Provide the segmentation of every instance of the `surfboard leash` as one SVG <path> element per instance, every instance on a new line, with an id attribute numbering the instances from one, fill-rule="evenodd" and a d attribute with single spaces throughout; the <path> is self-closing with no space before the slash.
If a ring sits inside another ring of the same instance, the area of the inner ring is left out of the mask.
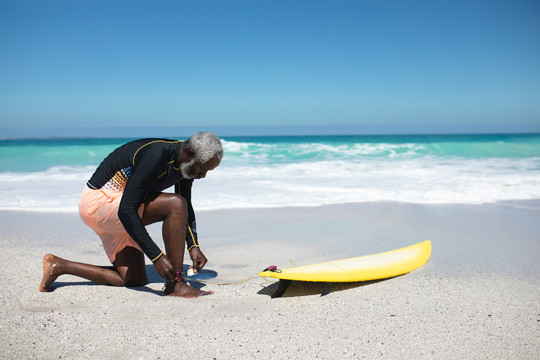
<path id="1" fill-rule="evenodd" d="M 238 281 L 232 282 L 213 282 L 211 281 L 198 279 L 190 277 L 186 277 L 183 279 L 187 280 L 208 284 L 223 286 L 228 285 L 235 285 L 247 282 L 251 280 L 259 277 L 258 274 L 257 274 L 246 279 Z M 282 271 L 276 267 L 278 266 L 274 265 L 272 265 L 261 271 L 270 271 L 278 273 Z M 290 263 L 291 267 L 295 267 L 297 266 L 295 262 L 291 259 L 290 258 Z M 271 282 L 273 280 L 270 280 L 265 277 L 262 278 L 267 282 Z"/>
<path id="2" fill-rule="evenodd" d="M 255 275 L 244 280 L 233 282 L 225 282 L 221 283 L 219 282 L 215 282 L 187 277 L 184 279 L 186 280 L 203 283 L 208 284 L 224 286 L 225 285 L 235 285 L 247 282 L 259 276 L 257 275 Z"/>

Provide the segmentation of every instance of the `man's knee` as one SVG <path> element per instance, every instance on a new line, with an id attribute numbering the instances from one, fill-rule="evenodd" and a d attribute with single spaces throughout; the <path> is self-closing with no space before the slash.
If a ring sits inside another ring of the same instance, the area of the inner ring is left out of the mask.
<path id="1" fill-rule="evenodd" d="M 168 200 L 169 211 L 174 214 L 180 216 L 188 218 L 187 217 L 187 203 L 186 201 L 181 195 L 177 194 L 171 194 L 170 198 Z"/>
<path id="2" fill-rule="evenodd" d="M 124 286 L 129 287 L 143 286 L 147 283 L 147 279 L 144 255 L 141 251 L 131 246 L 127 246 L 116 254 L 116 258 L 113 264 L 119 274 L 124 282 Z"/>
<path id="3" fill-rule="evenodd" d="M 120 273 L 121 277 L 123 277 L 125 287 L 133 287 L 142 286 L 147 283 L 147 277 L 146 272 L 145 265 L 139 266 L 133 265 L 125 268 L 124 274 Z M 135 255 L 138 257 L 143 257 L 142 262 L 144 265 L 144 256 L 139 252 Z M 139 262 L 141 261 L 136 261 Z"/>
<path id="4" fill-rule="evenodd" d="M 146 285 L 147 282 L 146 275 L 136 274 L 138 275 L 132 275 L 127 272 L 125 280 L 124 278 L 125 287 L 135 287 L 142 286 Z"/>

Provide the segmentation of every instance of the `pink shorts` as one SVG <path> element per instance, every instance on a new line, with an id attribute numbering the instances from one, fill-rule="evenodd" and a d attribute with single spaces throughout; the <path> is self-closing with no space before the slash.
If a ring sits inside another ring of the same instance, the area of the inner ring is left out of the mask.
<path id="1" fill-rule="evenodd" d="M 142 251 L 138 245 L 128 234 L 118 217 L 118 211 L 123 192 L 109 190 L 95 190 L 85 187 L 81 195 L 79 203 L 79 213 L 84 223 L 95 231 L 97 235 L 101 238 L 103 246 L 107 255 L 112 263 L 115 261 L 117 253 L 124 249 L 127 245 Z M 142 217 L 143 208 L 142 205 L 137 213 Z"/>

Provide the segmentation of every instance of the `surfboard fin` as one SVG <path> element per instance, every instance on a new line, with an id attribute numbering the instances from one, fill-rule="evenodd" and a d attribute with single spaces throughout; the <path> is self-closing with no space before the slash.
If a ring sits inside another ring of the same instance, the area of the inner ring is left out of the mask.
<path id="1" fill-rule="evenodd" d="M 332 288 L 332 283 L 328 282 L 324 282 L 326 283 L 323 283 L 322 294 L 321 292 L 321 297 L 324 296 L 328 295 L 331 292 Z"/>
<path id="2" fill-rule="evenodd" d="M 291 283 L 293 281 L 291 280 L 280 279 L 279 283 L 278 288 L 271 297 L 272 298 L 278 298 L 282 296 L 285 292 Z"/>

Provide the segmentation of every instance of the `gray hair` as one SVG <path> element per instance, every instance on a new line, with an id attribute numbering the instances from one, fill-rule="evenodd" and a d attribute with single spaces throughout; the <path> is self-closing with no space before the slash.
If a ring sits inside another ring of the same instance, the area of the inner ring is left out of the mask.
<path id="1" fill-rule="evenodd" d="M 220 140 L 215 134 L 208 132 L 198 132 L 185 141 L 185 150 L 191 150 L 195 153 L 194 158 L 196 161 L 204 163 L 215 157 L 217 157 L 220 162 L 223 157 L 223 149 L 222 144 Z"/>

